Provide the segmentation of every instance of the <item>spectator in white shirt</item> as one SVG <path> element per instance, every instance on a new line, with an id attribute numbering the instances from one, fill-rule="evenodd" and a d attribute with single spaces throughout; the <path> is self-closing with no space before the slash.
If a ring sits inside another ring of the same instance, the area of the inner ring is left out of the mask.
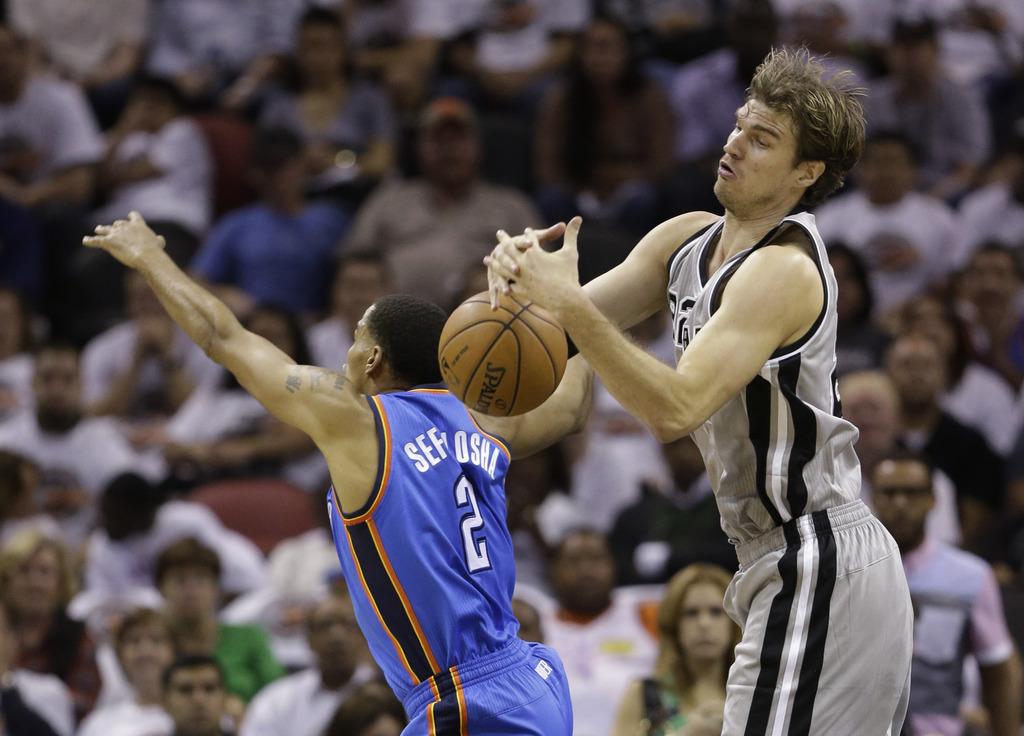
<path id="1" fill-rule="evenodd" d="M 168 253 L 180 264 L 189 263 L 210 223 L 212 204 L 211 193 L 213 166 L 204 136 L 196 123 L 182 115 L 184 101 L 174 82 L 158 77 L 146 77 L 137 82 L 128 103 L 114 127 L 107 135 L 106 155 L 100 170 L 102 186 L 110 201 L 92 216 L 97 223 L 126 217 L 133 210 L 139 211 L 165 240 Z"/>
<path id="2" fill-rule="evenodd" d="M 158 426 L 177 411 L 197 386 L 212 384 L 222 372 L 167 316 L 143 278 L 134 271 L 124 271 L 125 312 L 128 319 L 114 326 L 92 339 L 82 351 L 83 396 L 90 414 L 114 416 L 134 422 L 139 440 L 145 439 L 144 424 Z"/>
<path id="3" fill-rule="evenodd" d="M 932 340 L 940 349 L 947 361 L 947 386 L 941 401 L 943 408 L 958 420 L 982 433 L 992 448 L 1005 457 L 1009 454 L 1015 442 L 1020 422 L 1020 410 L 1014 392 L 1000 375 L 972 358 L 966 328 L 957 317 L 951 303 L 936 296 L 926 294 L 908 302 L 901 313 L 900 328 L 904 332 L 922 335 Z"/>
<path id="4" fill-rule="evenodd" d="M 85 203 L 92 194 L 94 181 L 90 166 L 99 160 L 103 150 L 97 126 L 82 91 L 73 84 L 45 76 L 30 75 L 27 42 L 18 37 L 9 25 L 0 22 L 0 152 L 0 197 L 30 209 L 53 202 Z"/>
<path id="5" fill-rule="evenodd" d="M 0 731 L 11 736 L 71 736 L 74 724 L 71 700 L 65 685 L 56 677 L 14 668 L 17 657 L 17 641 L 12 631 L 6 610 L 0 605 Z"/>
<path id="6" fill-rule="evenodd" d="M 914 147 L 907 135 L 893 131 L 874 133 L 866 143 L 856 174 L 860 189 L 840 195 L 818 209 L 815 214 L 820 233 L 825 242 L 842 241 L 864 257 L 871 272 L 877 313 L 884 314 L 922 291 L 930 284 L 946 276 L 955 264 L 954 248 L 955 216 L 951 208 L 938 198 L 914 190 L 917 177 Z"/>
<path id="7" fill-rule="evenodd" d="M 1019 252 L 1024 246 L 1024 117 L 1016 123 L 1017 133 L 1016 150 L 1010 161 L 1014 175 L 1008 180 L 994 182 L 967 195 L 960 205 L 960 220 L 958 236 L 958 264 L 966 263 L 977 248 L 987 242 L 995 242 Z"/>
<path id="8" fill-rule="evenodd" d="M 657 650 L 656 642 L 642 622 L 638 601 L 626 593 L 614 590 L 615 576 L 614 561 L 605 535 L 589 530 L 579 529 L 566 535 L 552 556 L 549 571 L 557 606 L 540 606 L 546 643 L 560 653 L 572 686 L 571 691 L 574 715 L 574 733 L 578 736 L 606 736 L 611 733 L 617 707 L 631 681 L 645 676 L 654 666 Z"/>
<path id="9" fill-rule="evenodd" d="M 99 527 L 90 537 L 86 550 L 85 589 L 75 600 L 76 613 L 86 614 L 98 607 L 115 607 L 129 600 L 156 600 L 153 578 L 157 557 L 170 545 L 187 537 L 196 538 L 215 552 L 221 563 L 220 585 L 225 594 L 234 595 L 255 589 L 265 582 L 265 562 L 258 548 L 250 541 L 223 526 L 212 511 L 201 505 L 182 501 L 165 501 L 164 494 L 138 475 L 129 473 L 116 477 L 105 489 L 100 501 Z"/>
<path id="10" fill-rule="evenodd" d="M 53 342 L 36 351 L 33 385 L 35 400 L 35 411 L 24 411 L 0 425 L 0 447 L 15 451 L 32 460 L 42 473 L 41 489 L 44 509 L 59 521 L 69 544 L 74 545 L 84 541 L 94 518 L 97 498 L 105 484 L 122 472 L 139 472 L 156 481 L 163 475 L 163 463 L 158 459 L 148 460 L 137 454 L 123 437 L 112 418 L 85 418 L 82 403 L 78 353 L 70 344 Z"/>
<path id="11" fill-rule="evenodd" d="M 359 664 L 359 655 L 362 650 L 361 638 L 351 601 L 347 596 L 332 595 L 311 607 L 306 615 L 306 637 L 316 660 L 314 667 L 276 681 L 267 686 L 251 701 L 241 728 L 241 736 L 319 736 L 341 703 L 351 697 L 355 689 L 375 676 L 374 668 Z"/>
<path id="12" fill-rule="evenodd" d="M 161 680 L 163 673 L 175 659 L 171 633 L 164 618 L 155 610 L 142 608 L 131 612 L 122 621 L 117 629 L 114 643 L 118 662 L 131 689 L 131 698 L 96 709 L 83 721 L 77 736 L 169 736 L 173 729 L 173 722 L 163 709 Z"/>

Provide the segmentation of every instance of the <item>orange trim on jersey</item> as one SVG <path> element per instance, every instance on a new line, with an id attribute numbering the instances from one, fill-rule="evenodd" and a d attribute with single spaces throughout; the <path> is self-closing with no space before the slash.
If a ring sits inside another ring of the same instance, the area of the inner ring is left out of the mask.
<path id="1" fill-rule="evenodd" d="M 354 564 L 367 597 L 375 612 L 382 627 L 391 640 L 396 651 L 411 679 L 414 685 L 420 682 L 409 663 L 400 644 L 387 625 L 382 615 L 372 594 L 364 576 L 359 558 L 355 550 L 350 536 L 346 529 L 346 536 Z"/>
<path id="2" fill-rule="evenodd" d="M 426 636 L 413 610 L 412 606 L 384 549 L 381 539 L 372 518 L 366 523 L 373 539 L 374 544 L 394 587 L 400 598 L 407 615 L 412 624 L 418 639 L 433 671 L 436 672 L 440 669 L 437 660 L 432 651 Z"/>
<path id="3" fill-rule="evenodd" d="M 343 513 L 341 517 L 345 525 L 353 525 L 368 520 L 372 515 L 384 497 L 390 477 L 392 448 L 391 431 L 387 416 L 382 404 L 376 396 L 369 396 L 370 399 L 375 407 L 381 423 L 382 430 L 380 439 L 383 443 L 382 451 L 379 455 L 383 468 L 378 470 L 378 474 L 380 479 L 377 487 L 371 496 L 372 502 L 370 506 L 365 512 L 353 517 L 346 517 Z"/>
<path id="4" fill-rule="evenodd" d="M 455 687 L 455 694 L 457 699 L 459 714 L 459 730 L 460 736 L 468 736 L 468 714 L 461 679 L 456 665 L 450 669 Z"/>
<path id="5" fill-rule="evenodd" d="M 489 433 L 482 428 L 477 422 L 471 411 L 467 407 L 467 413 L 471 421 L 478 431 L 483 435 L 499 446 L 506 456 L 509 461 L 511 461 L 511 454 L 509 449 L 503 441 L 496 436 Z"/>
<path id="6" fill-rule="evenodd" d="M 429 680 L 430 685 L 436 701 L 441 699 L 440 691 L 437 686 L 436 679 L 435 677 L 431 677 Z"/>
<path id="7" fill-rule="evenodd" d="M 437 736 L 436 725 L 434 715 L 434 707 L 438 701 L 435 700 L 428 704 L 427 709 L 427 714 L 428 736 Z"/>
<path id="8" fill-rule="evenodd" d="M 421 393 L 442 394 L 449 394 L 451 390 L 447 389 L 438 389 L 418 388 L 410 389 L 409 392 Z"/>

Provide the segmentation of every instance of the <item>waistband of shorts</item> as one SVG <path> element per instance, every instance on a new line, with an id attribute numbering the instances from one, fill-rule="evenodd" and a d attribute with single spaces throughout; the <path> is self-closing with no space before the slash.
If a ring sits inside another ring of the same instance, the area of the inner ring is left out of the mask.
<path id="1" fill-rule="evenodd" d="M 472 683 L 486 678 L 515 664 L 527 661 L 530 651 L 528 645 L 518 638 L 512 638 L 496 650 L 453 666 L 446 670 L 435 674 L 414 687 L 403 700 L 403 706 L 411 718 L 431 702 L 439 700 Z"/>
<path id="2" fill-rule="evenodd" d="M 799 540 L 804 541 L 816 538 L 818 526 L 827 521 L 833 533 L 856 526 L 873 517 L 867 506 L 859 499 L 848 503 L 797 517 L 757 537 L 736 546 L 736 554 L 741 567 L 747 567 L 762 556 L 783 549 L 789 544 Z"/>

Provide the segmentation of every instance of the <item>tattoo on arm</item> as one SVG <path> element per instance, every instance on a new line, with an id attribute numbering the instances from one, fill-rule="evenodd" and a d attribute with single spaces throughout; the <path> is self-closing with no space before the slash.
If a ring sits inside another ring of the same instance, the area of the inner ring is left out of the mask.
<path id="1" fill-rule="evenodd" d="M 323 376 L 323 371 L 317 370 L 312 370 L 310 376 L 310 391 L 314 393 L 319 392 L 320 388 L 320 384 Z"/>
<path id="2" fill-rule="evenodd" d="M 343 390 L 347 384 L 347 380 L 345 375 L 341 372 L 336 372 L 335 375 L 334 388 L 337 390 Z"/>
<path id="3" fill-rule="evenodd" d="M 301 379 L 298 373 L 290 373 L 287 378 L 285 384 L 289 393 L 296 393 L 301 387 Z"/>

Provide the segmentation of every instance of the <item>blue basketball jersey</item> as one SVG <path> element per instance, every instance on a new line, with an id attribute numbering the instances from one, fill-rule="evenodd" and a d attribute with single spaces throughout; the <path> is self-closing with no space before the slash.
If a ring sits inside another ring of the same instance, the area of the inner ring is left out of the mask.
<path id="1" fill-rule="evenodd" d="M 416 389 L 367 397 L 376 421 L 379 449 L 378 470 L 373 492 L 362 510 L 344 515 L 332 490 L 327 496 L 333 536 L 360 627 L 390 686 L 403 701 L 412 688 L 438 673 L 501 648 L 517 635 L 518 624 L 510 608 L 515 579 L 512 541 L 506 523 L 504 484 L 510 454 L 502 441 L 478 428 L 463 403 L 441 388 Z"/>

